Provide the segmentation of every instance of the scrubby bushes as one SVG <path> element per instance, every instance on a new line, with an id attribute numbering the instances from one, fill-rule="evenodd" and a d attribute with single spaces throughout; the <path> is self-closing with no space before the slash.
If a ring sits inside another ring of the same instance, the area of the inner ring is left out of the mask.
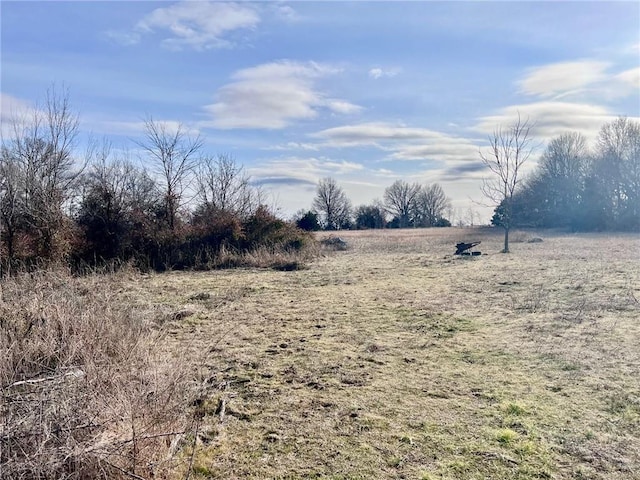
<path id="1" fill-rule="evenodd" d="M 282 258 L 295 258 L 300 262 L 307 258 L 308 251 L 315 241 L 309 233 L 301 230 L 290 223 L 279 219 L 263 206 L 258 207 L 255 212 L 243 219 L 230 212 L 221 211 L 207 206 L 196 211 L 190 224 L 187 228 L 188 234 L 186 239 L 175 248 L 185 262 L 181 267 L 201 269 L 240 266 L 278 267 L 282 262 Z M 173 268 L 179 268 L 174 263 Z"/>
<path id="2" fill-rule="evenodd" d="M 209 178 L 203 195 L 194 195 L 190 208 L 179 207 L 183 202 L 174 194 L 163 193 L 157 181 L 143 169 L 121 159 L 110 160 L 106 154 L 86 168 L 82 175 L 71 170 L 71 165 L 65 166 L 64 175 L 74 178 L 73 188 L 56 187 L 61 193 L 54 197 L 64 199 L 44 207 L 34 200 L 36 189 L 29 177 L 32 168 L 29 162 L 38 164 L 46 159 L 21 160 L 16 142 L 4 146 L 0 155 L 0 276 L 17 271 L 31 271 L 54 264 L 83 271 L 106 265 L 132 265 L 140 269 L 162 271 L 167 269 L 210 268 L 228 263 L 231 255 L 236 257 L 232 264 L 241 264 L 247 253 L 257 250 L 263 252 L 298 251 L 311 241 L 311 237 L 299 228 L 278 218 L 259 202 L 259 192 L 252 192 L 246 177 L 233 178 L 241 172 L 228 156 L 219 164 L 208 162 L 207 176 L 214 176 L 216 165 L 223 170 L 224 181 L 216 183 Z M 229 196 L 215 188 L 232 190 Z M 1 176 L 9 171 L 13 176 Z M 216 257 L 223 255 L 224 263 Z"/>
<path id="3" fill-rule="evenodd" d="M 166 222 L 161 202 L 147 204 L 146 208 L 122 208 L 114 206 L 113 195 L 93 194 L 84 198 L 77 216 L 77 249 L 72 250 L 70 259 L 75 268 L 100 266 L 106 263 L 131 264 L 140 269 L 162 271 L 167 269 L 212 268 L 229 262 L 230 255 L 236 257 L 231 264 L 240 266 L 247 253 L 257 250 L 284 251 L 290 252 L 299 251 L 313 241 L 311 236 L 295 226 L 276 217 L 264 206 L 258 205 L 251 212 L 242 214 L 236 211 L 222 209 L 210 203 L 199 204 L 193 212 L 185 211 L 173 220 L 172 227 Z"/>
<path id="4" fill-rule="evenodd" d="M 255 249 L 290 252 L 300 248 L 309 238 L 302 231 L 278 219 L 265 208 L 262 193 L 230 155 L 207 156 L 201 154 L 203 139 L 190 137 L 187 129 L 148 118 L 144 123 L 144 137 L 139 143 L 140 162 L 134 163 L 124 151 L 114 155 L 109 144 L 97 145 L 92 141 L 84 157 L 75 149 L 79 128 L 78 117 L 70 108 L 67 92 L 58 93 L 53 89 L 48 92 L 44 106 L 13 122 L 13 131 L 3 139 L 0 149 L 0 277 L 7 273 L 47 267 L 56 264 L 80 270 L 89 270 L 98 266 L 132 264 L 142 269 L 207 268 L 220 263 L 216 256 L 235 254 L 238 262 Z"/>

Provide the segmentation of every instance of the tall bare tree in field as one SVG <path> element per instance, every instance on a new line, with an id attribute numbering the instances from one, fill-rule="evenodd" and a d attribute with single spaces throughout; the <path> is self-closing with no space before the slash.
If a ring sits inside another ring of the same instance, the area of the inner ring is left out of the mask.
<path id="1" fill-rule="evenodd" d="M 398 218 L 399 228 L 404 228 L 408 227 L 411 221 L 411 213 L 415 206 L 416 200 L 421 190 L 421 186 L 417 183 L 410 184 L 402 180 L 398 180 L 384 190 L 384 202 L 388 212 L 392 215 Z"/>
<path id="2" fill-rule="evenodd" d="M 313 207 L 320 213 L 323 219 L 326 230 L 337 230 L 349 224 L 351 213 L 351 203 L 342 189 L 333 178 L 328 177 L 320 180 L 318 184 L 316 196 L 313 203 Z"/>
<path id="3" fill-rule="evenodd" d="M 180 123 L 173 129 L 164 122 L 155 121 L 150 117 L 144 122 L 145 138 L 138 144 L 145 152 L 152 171 L 159 177 L 164 189 L 163 193 L 165 213 L 169 229 L 175 230 L 178 211 L 184 199 L 184 194 L 198 161 L 198 155 L 203 143 L 199 136 L 190 137 Z"/>
<path id="4" fill-rule="evenodd" d="M 513 212 L 512 207 L 514 194 L 518 185 L 522 179 L 522 167 L 530 157 L 535 147 L 532 142 L 531 131 L 532 125 L 528 119 L 524 120 L 518 115 L 517 121 L 505 128 L 499 127 L 489 138 L 489 147 L 487 152 L 480 151 L 481 160 L 490 171 L 492 176 L 483 180 L 482 191 L 484 195 L 496 208 L 499 224 L 504 228 L 504 253 L 509 253 L 509 232 L 513 224 Z"/>
<path id="5" fill-rule="evenodd" d="M 430 184 L 421 188 L 415 200 L 415 206 L 414 221 L 416 226 L 429 227 L 435 226 L 443 218 L 445 213 L 451 202 L 444 192 L 442 188 L 438 183 Z"/>

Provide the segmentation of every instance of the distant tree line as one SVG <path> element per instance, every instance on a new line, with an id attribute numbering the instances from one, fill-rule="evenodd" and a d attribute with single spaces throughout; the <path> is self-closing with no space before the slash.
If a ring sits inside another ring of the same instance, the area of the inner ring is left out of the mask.
<path id="1" fill-rule="evenodd" d="M 148 118 L 144 124 L 145 137 L 138 145 L 141 156 L 139 163 L 131 161 L 127 153 L 115 153 L 109 144 L 92 142 L 81 160 L 76 153 L 79 124 L 78 117 L 71 109 L 67 92 L 60 94 L 51 88 L 43 105 L 13 124 L 13 132 L 1 140 L 0 153 L 0 273 L 61 262 L 75 268 L 93 267 L 98 265 L 130 263 L 145 269 L 188 268 L 205 268 L 217 262 L 221 251 L 244 252 L 261 248 L 299 249 L 307 239 L 306 234 L 292 224 L 277 218 L 264 204 L 262 192 L 251 184 L 243 169 L 228 154 L 211 157 L 201 155 L 202 138 L 188 135 L 182 125 L 169 129 L 166 124 Z"/>
<path id="2" fill-rule="evenodd" d="M 551 140 L 539 160 L 536 168 L 515 190 L 512 196 L 503 197 L 495 209 L 492 221 L 493 225 L 504 226 L 507 221 L 513 226 L 524 227 L 567 228 L 576 231 L 640 231 L 640 122 L 621 117 L 602 126 L 594 146 L 590 148 L 585 137 L 577 132 L 566 133 Z"/>
<path id="3" fill-rule="evenodd" d="M 295 217 L 298 227 L 308 230 L 374 229 L 389 228 L 443 227 L 452 225 L 444 215 L 451 207 L 451 203 L 439 184 L 422 185 L 398 180 L 384 190 L 384 201 L 376 200 L 371 204 L 358 206 L 354 209 L 350 201 L 335 179 L 328 177 L 318 182 L 312 210 L 298 212 Z"/>

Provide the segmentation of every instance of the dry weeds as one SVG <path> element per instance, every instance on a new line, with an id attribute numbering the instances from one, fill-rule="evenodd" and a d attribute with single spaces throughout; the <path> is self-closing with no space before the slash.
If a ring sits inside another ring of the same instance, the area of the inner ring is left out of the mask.
<path id="1" fill-rule="evenodd" d="M 124 272 L 108 276 L 92 276 L 79 279 L 60 271 L 45 271 L 3 280 L 0 288 L 0 479 L 49 479 L 160 478 L 176 468 L 181 441 L 192 428 L 185 412 L 191 389 L 181 366 L 159 357 L 154 345 L 162 341 L 163 335 L 157 312 L 119 301 L 120 294 L 137 275 Z"/>

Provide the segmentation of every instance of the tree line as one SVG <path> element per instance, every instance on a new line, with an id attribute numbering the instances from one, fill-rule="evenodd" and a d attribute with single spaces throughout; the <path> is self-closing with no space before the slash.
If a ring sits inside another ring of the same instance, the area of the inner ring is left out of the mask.
<path id="1" fill-rule="evenodd" d="M 355 207 L 333 177 L 319 180 L 311 210 L 299 211 L 292 222 L 281 221 L 265 204 L 264 194 L 230 155 L 207 156 L 202 153 L 203 139 L 190 135 L 180 124 L 173 128 L 148 116 L 144 123 L 144 136 L 136 144 L 140 161 L 132 161 L 128 153 L 116 151 L 106 142 L 90 142 L 83 156 L 78 154 L 79 116 L 71 109 L 68 93 L 50 89 L 43 105 L 12 124 L 10 135 L 3 135 L 0 153 L 0 274 L 15 268 L 61 262 L 79 268 L 115 263 L 131 263 L 145 269 L 198 268 L 217 263 L 223 251 L 244 252 L 262 248 L 300 249 L 308 238 L 302 230 L 429 227 L 450 225 L 451 203 L 438 183 L 424 185 L 398 180 L 385 189 L 383 199 Z M 573 230 L 640 230 L 640 123 L 622 117 L 603 125 L 595 143 L 590 149 L 583 134 L 573 132 L 551 139 L 532 174 L 523 179 L 522 166 L 532 154 L 531 122 L 519 119 L 513 125 L 496 130 L 481 158 L 491 175 L 485 182 L 482 190 L 495 206 L 492 224 L 505 228 L 505 251 L 508 251 L 508 231 L 513 227 L 569 228 Z"/>
<path id="2" fill-rule="evenodd" d="M 480 151 L 480 158 L 490 175 L 483 180 L 482 193 L 495 207 L 492 224 L 503 228 L 505 233 L 504 251 L 509 252 L 509 231 L 515 227 L 564 228 L 574 231 L 640 231 L 640 123 L 622 116 L 602 126 L 594 146 L 590 148 L 584 135 L 577 132 L 569 132 L 552 139 L 547 145 L 532 173 L 527 176 L 523 176 L 523 167 L 536 151 L 532 130 L 536 124 L 519 116 L 512 125 L 498 127 L 489 138 L 488 148 Z M 424 185 L 398 180 L 385 190 L 383 199 L 354 209 L 346 194 L 333 178 L 324 178 L 318 182 L 312 210 L 300 210 L 295 217 L 298 227 L 308 230 L 325 230 L 451 226 L 450 220 L 445 217 L 445 212 L 451 212 L 451 204 L 439 184 Z"/>
<path id="3" fill-rule="evenodd" d="M 307 239 L 306 234 L 289 223 L 277 218 L 265 205 L 263 194 L 230 155 L 206 156 L 201 153 L 203 141 L 199 136 L 190 136 L 181 125 L 172 128 L 149 117 L 144 123 L 144 137 L 137 145 L 141 162 L 132 161 L 127 153 L 117 152 L 106 142 L 90 142 L 82 158 L 77 155 L 79 120 L 70 105 L 68 92 L 58 93 L 53 87 L 47 94 L 44 104 L 13 123 L 11 133 L 2 139 L 0 150 L 0 267 L 3 274 L 18 268 L 27 268 L 61 262 L 76 268 L 91 267 L 112 263 L 131 263 L 143 269 L 204 268 L 219 261 L 221 251 L 244 252 L 261 248 L 300 249 Z"/>
<path id="4" fill-rule="evenodd" d="M 318 182 L 312 210 L 301 210 L 293 217 L 299 227 L 305 230 L 321 230 L 396 228 L 440 227 L 451 226 L 450 222 L 444 214 L 451 209 L 451 202 L 438 183 L 424 185 L 398 180 L 385 189 L 383 200 L 374 200 L 371 204 L 354 207 L 344 191 L 332 177 L 326 177 Z"/>
<path id="5" fill-rule="evenodd" d="M 589 146 L 585 136 L 577 132 L 569 132 L 554 138 L 548 143 L 533 172 L 520 182 L 519 178 L 507 185 L 514 188 L 505 195 L 492 195 L 495 191 L 485 190 L 488 197 L 497 200 L 492 223 L 506 228 L 519 227 L 564 228 L 576 231 L 640 231 L 640 123 L 623 116 L 602 125 L 594 145 Z M 496 158 L 506 165 L 507 156 L 499 150 L 505 138 L 512 142 L 511 165 L 513 174 L 515 149 L 513 145 L 516 131 L 530 141 L 528 125 L 521 123 L 513 125 L 507 133 L 499 132 L 491 138 L 493 146 L 497 148 L 498 157 L 485 159 L 494 166 L 498 165 Z M 530 153 L 529 144 L 525 143 L 520 150 L 521 159 Z M 499 181 L 492 186 L 505 187 L 498 174 L 492 178 Z"/>

